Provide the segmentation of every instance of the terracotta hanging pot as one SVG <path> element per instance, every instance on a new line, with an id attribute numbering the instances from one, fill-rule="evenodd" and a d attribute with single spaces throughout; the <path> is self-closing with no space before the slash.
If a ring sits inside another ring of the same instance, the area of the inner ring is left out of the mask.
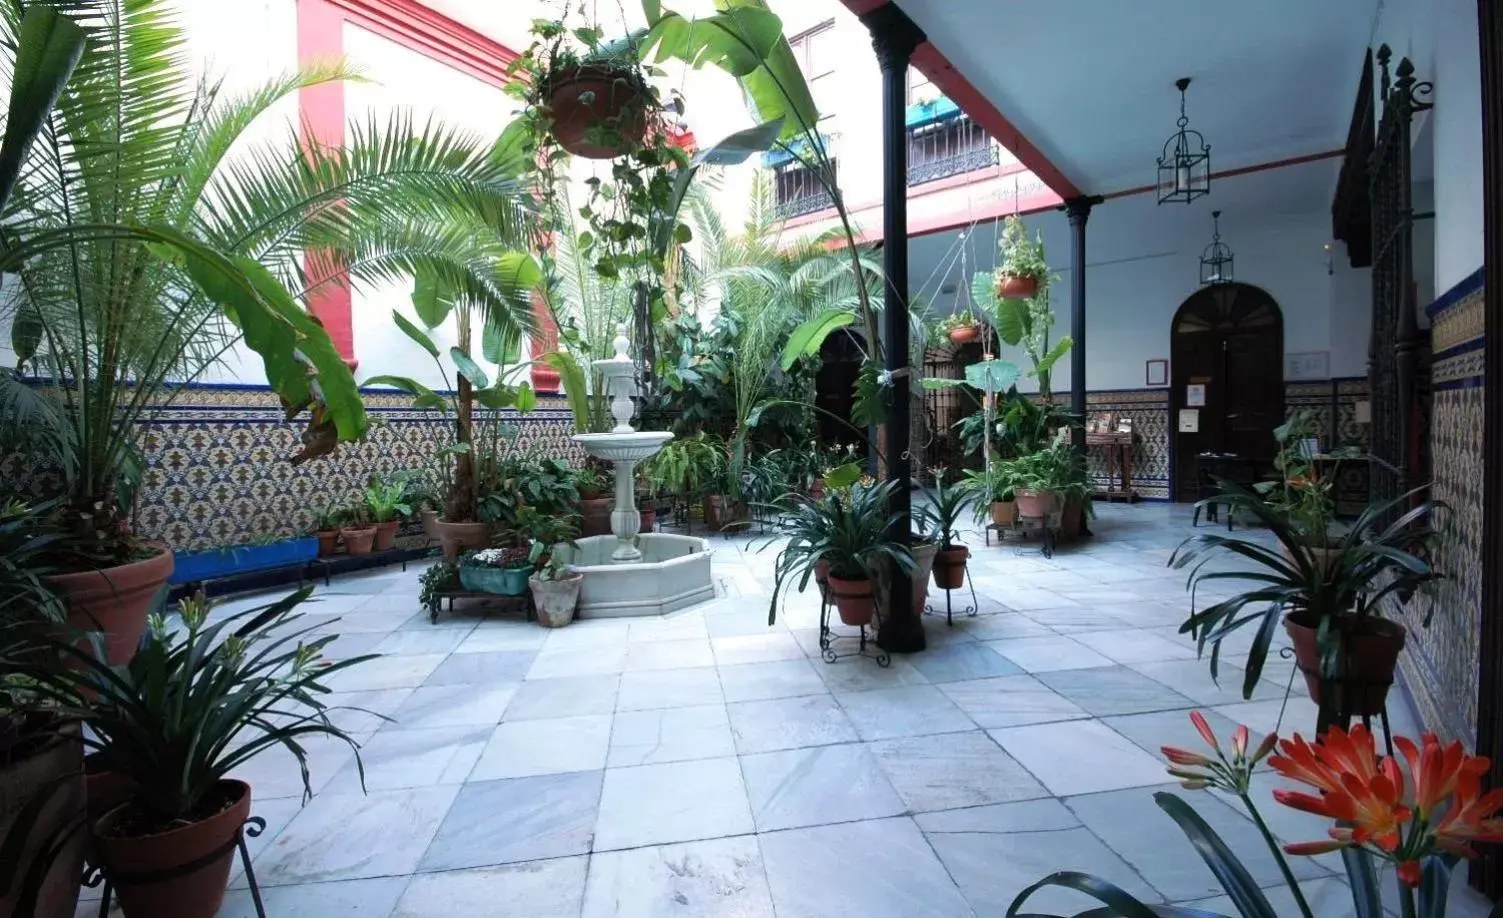
<path id="1" fill-rule="evenodd" d="M 978 326 L 972 325 L 967 326 L 960 326 L 950 330 L 948 334 L 949 339 L 954 343 L 958 344 L 974 341 L 979 337 L 980 332 Z"/>
<path id="2" fill-rule="evenodd" d="M 315 533 L 318 543 L 318 555 L 323 558 L 336 553 L 340 534 L 338 529 L 332 530 L 320 530 Z"/>
<path id="3" fill-rule="evenodd" d="M 341 530 L 341 535 L 348 555 L 369 555 L 372 551 L 377 531 L 375 526 L 361 528 L 345 528 Z"/>
<path id="4" fill-rule="evenodd" d="M 376 523 L 375 528 L 374 551 L 385 551 L 393 548 L 400 523 L 397 519 Z"/>
<path id="5" fill-rule="evenodd" d="M 630 71 L 599 64 L 587 64 L 555 70 L 549 75 L 547 105 L 553 121 L 552 132 L 559 145 L 572 154 L 591 159 L 612 159 L 627 152 L 641 141 L 646 132 L 649 99 Z"/>
<path id="6" fill-rule="evenodd" d="M 969 550 L 966 546 L 961 545 L 938 551 L 932 573 L 935 586 L 940 589 L 952 590 L 961 588 L 964 584 Z"/>
<path id="7" fill-rule="evenodd" d="M 843 623 L 850 626 L 863 626 L 871 623 L 875 610 L 875 600 L 871 579 L 848 580 L 830 575 L 828 579 L 828 590 L 836 606 L 840 618 Z"/>
<path id="8" fill-rule="evenodd" d="M 483 549 L 490 546 L 489 530 L 487 524 L 476 522 L 457 523 L 440 520 L 435 523 L 445 558 L 452 561 L 465 551 Z"/>
<path id="9" fill-rule="evenodd" d="M 1388 691 L 1393 682 L 1399 656 L 1405 644 L 1407 633 L 1402 625 L 1385 619 L 1367 618 L 1360 621 L 1353 619 L 1342 626 L 1342 657 L 1333 688 L 1337 696 L 1329 701 L 1330 710 L 1353 716 L 1375 716 L 1383 711 Z M 1317 639 L 1318 623 L 1313 616 L 1302 613 L 1290 613 L 1284 617 L 1284 626 L 1293 643 L 1297 664 L 1304 677 L 1309 696 L 1317 705 L 1326 706 Z"/>
<path id="10" fill-rule="evenodd" d="M 226 806 L 209 816 L 181 827 L 145 835 L 132 834 L 132 822 L 138 811 L 131 802 L 112 810 L 94 824 L 91 834 L 94 848 L 111 883 L 126 918 L 153 918 L 170 915 L 174 918 L 214 918 L 222 905 L 233 859 L 236 854 L 235 838 L 250 811 L 251 789 L 244 781 L 222 780 L 217 789 Z M 165 879 L 146 879 L 174 872 L 178 875 Z"/>
<path id="11" fill-rule="evenodd" d="M 1004 299 L 1028 299 L 1033 297 L 1037 294 L 1039 286 L 1039 279 L 1032 276 L 1004 275 L 997 277 L 997 295 Z"/>
<path id="12" fill-rule="evenodd" d="M 1056 495 L 1052 491 L 1036 490 L 1019 488 L 1015 490 L 1015 500 L 1018 517 L 1036 520 L 1046 518 L 1054 511 L 1056 504 Z"/>
<path id="13" fill-rule="evenodd" d="M 108 660 L 113 666 L 127 663 L 134 655 L 146 626 L 147 616 L 158 591 L 171 575 L 174 568 L 174 554 L 160 546 L 151 546 L 158 552 L 146 559 L 101 569 L 54 575 L 44 578 L 45 583 L 65 600 L 68 610 L 68 626 L 79 631 L 103 631 L 106 636 Z"/>

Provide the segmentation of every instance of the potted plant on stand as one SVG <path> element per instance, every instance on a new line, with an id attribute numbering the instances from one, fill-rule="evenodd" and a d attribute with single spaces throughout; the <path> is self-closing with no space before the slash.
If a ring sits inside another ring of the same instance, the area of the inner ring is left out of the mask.
<path id="1" fill-rule="evenodd" d="M 314 625 L 300 626 L 296 607 L 311 594 L 311 586 L 269 605 L 209 620 L 210 603 L 192 599 L 181 604 L 182 629 L 154 615 L 141 651 L 123 666 L 111 667 L 87 649 L 66 641 L 46 641 L 52 657 L 21 666 L 37 704 L 84 723 L 83 742 L 129 790 L 127 801 L 109 811 L 88 829 L 92 850 L 127 918 L 213 918 L 220 909 L 240 832 L 251 811 L 251 786 L 229 776 L 267 749 L 285 747 L 302 769 L 305 799 L 312 795 L 303 740 L 326 735 L 348 743 L 360 759 L 354 739 L 329 716 L 339 710 L 324 703 L 329 676 L 373 658 L 368 655 L 337 661 L 323 659 L 322 652 L 338 635 L 313 635 Z"/>
<path id="2" fill-rule="evenodd" d="M 964 585 L 969 549 L 959 542 L 958 523 L 971 498 L 969 492 L 963 486 L 945 487 L 943 468 L 935 472 L 935 491 L 932 504 L 923 508 L 918 515 L 927 537 L 938 543 L 932 569 L 933 581 L 937 588 L 947 590 L 958 589 Z"/>
<path id="3" fill-rule="evenodd" d="M 346 509 L 343 514 L 344 523 L 340 530 L 340 535 L 345 545 L 346 553 L 353 556 L 369 555 L 372 551 L 377 531 L 371 519 L 369 511 L 364 505 Z"/>
<path id="4" fill-rule="evenodd" d="M 530 556 L 537 569 L 528 580 L 539 624 L 549 628 L 562 627 L 572 623 L 584 576 L 570 570 L 566 561 L 556 550 L 556 544 L 536 540 L 532 545 Z"/>
<path id="5" fill-rule="evenodd" d="M 365 488 L 366 508 L 374 521 L 375 527 L 374 551 L 386 551 L 394 547 L 396 534 L 402 518 L 410 516 L 412 512 L 411 506 L 405 502 L 406 486 L 402 481 L 381 481 L 373 479 Z"/>
<path id="6" fill-rule="evenodd" d="M 1016 477 L 1010 465 L 1001 460 L 994 460 L 988 469 L 966 471 L 966 478 L 960 485 L 972 495 L 974 520 L 978 526 L 984 525 L 989 521 L 997 527 L 1005 528 L 1013 525 L 1017 516 L 1015 497 Z"/>
<path id="7" fill-rule="evenodd" d="M 1050 272 L 1045 258 L 1041 234 L 1030 240 L 1022 220 L 1016 215 L 1005 217 L 1002 238 L 999 243 L 1001 262 L 995 273 L 995 289 L 997 298 L 1007 300 L 1027 300 L 1037 295 L 1042 285 L 1047 282 Z"/>
<path id="8" fill-rule="evenodd" d="M 340 528 L 344 520 L 344 512 L 325 505 L 316 509 L 313 514 L 312 528 L 318 541 L 318 557 L 327 557 L 336 553 L 340 534 Z"/>
<path id="9" fill-rule="evenodd" d="M 1255 586 L 1192 614 L 1179 629 L 1196 637 L 1202 650 L 1210 643 L 1219 653 L 1221 640 L 1250 623 L 1258 626 L 1245 663 L 1244 697 L 1249 698 L 1262 672 L 1277 624 L 1281 620 L 1295 647 L 1296 660 L 1312 699 L 1320 708 L 1319 730 L 1357 715 L 1369 716 L 1381 713 L 1406 636 L 1405 626 L 1384 616 L 1385 603 L 1407 603 L 1423 585 L 1440 577 L 1429 564 L 1430 548 L 1436 534 L 1431 525 L 1436 503 L 1422 498 L 1423 488 L 1366 507 L 1346 531 L 1319 550 L 1305 539 L 1307 520 L 1299 520 L 1286 508 L 1270 506 L 1253 492 L 1225 482 L 1220 494 L 1201 503 L 1216 501 L 1261 523 L 1278 540 L 1279 548 L 1229 535 L 1201 532 L 1182 543 L 1169 560 L 1172 568 L 1192 570 L 1189 587 L 1245 578 Z M 1240 562 L 1241 570 L 1212 569 L 1203 563 L 1217 556 L 1229 556 Z M 1218 654 L 1212 653 L 1213 676 Z"/>

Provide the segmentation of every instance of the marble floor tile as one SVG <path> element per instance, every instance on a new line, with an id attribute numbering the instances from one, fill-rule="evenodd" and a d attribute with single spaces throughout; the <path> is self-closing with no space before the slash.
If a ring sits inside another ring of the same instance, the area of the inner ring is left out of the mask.
<path id="1" fill-rule="evenodd" d="M 1162 783 L 1166 774 L 1162 760 L 1145 752 L 1130 740 L 1097 721 L 1081 720 L 990 730 L 991 736 L 1055 795 L 1064 796 L 1133 787 L 1142 787 Z"/>
<path id="2" fill-rule="evenodd" d="M 1161 748 L 1166 745 L 1197 752 L 1211 753 L 1189 718 L 1190 710 L 1176 710 L 1102 718 L 1100 722 L 1131 740 L 1150 755 L 1161 758 Z M 1216 711 L 1202 711 L 1214 732 L 1226 743 L 1237 725 Z M 1253 744 L 1261 740 L 1260 736 L 1253 739 Z"/>
<path id="3" fill-rule="evenodd" d="M 1075 634 L 1075 640 L 1118 662 L 1126 664 L 1191 659 L 1195 658 L 1195 650 L 1178 642 L 1168 640 L 1158 635 L 1131 628 Z"/>
<path id="4" fill-rule="evenodd" d="M 505 710 L 502 719 L 508 722 L 528 720 L 571 717 L 596 714 L 609 714 L 615 710 L 621 679 L 619 675 L 579 676 L 528 680 L 522 683 Z"/>
<path id="5" fill-rule="evenodd" d="M 347 764 L 324 789 L 329 793 L 358 793 L 362 791 L 362 767 L 364 791 L 390 790 L 464 783 L 490 737 L 493 728 L 487 726 L 460 726 L 417 729 L 385 728 L 361 746 L 358 759 Z"/>
<path id="6" fill-rule="evenodd" d="M 423 686 L 413 691 L 392 715 L 393 724 L 389 725 L 406 729 L 416 728 L 462 726 L 493 726 L 498 723 L 522 683 L 498 681 L 493 683 Z"/>
<path id="7" fill-rule="evenodd" d="M 1335 878 L 1308 880 L 1299 885 L 1313 914 L 1322 918 L 1357 918 L 1350 888 L 1345 882 Z M 1293 895 L 1284 884 L 1263 889 L 1263 893 L 1277 915 L 1300 915 L 1298 904 Z M 1235 914 L 1236 908 L 1229 896 L 1221 896 L 1181 903 L 1186 906 L 1206 910 L 1216 914 Z"/>
<path id="8" fill-rule="evenodd" d="M 261 885 L 261 893 L 266 914 L 278 918 L 388 918 L 407 884 L 405 876 L 279 886 Z M 218 918 L 256 918 L 255 902 L 247 889 L 230 890 L 218 913 Z M 89 918 L 97 916 L 97 908 L 88 912 Z"/>
<path id="9" fill-rule="evenodd" d="M 1044 684 L 1096 716 L 1106 716 L 1193 708 L 1194 702 L 1161 684 L 1127 667 L 1118 665 L 1110 667 L 1041 673 L 1036 677 Z"/>
<path id="10" fill-rule="evenodd" d="M 610 769 L 605 774 L 593 850 L 602 851 L 747 834 L 754 828 L 741 771 L 735 757 Z"/>
<path id="11" fill-rule="evenodd" d="M 734 837 L 597 853 L 591 857 L 581 918 L 775 918 L 758 842 L 754 836 Z"/>
<path id="12" fill-rule="evenodd" d="M 1020 613 L 1009 611 L 996 614 L 982 614 L 973 619 L 958 619 L 954 628 L 961 629 L 975 640 L 979 642 L 1007 639 L 1041 637 L 1051 637 L 1057 634 L 1047 627 Z"/>
<path id="13" fill-rule="evenodd" d="M 872 740 L 937 733 L 961 732 L 974 729 L 976 724 L 935 686 L 923 685 L 838 694 L 834 696 L 862 740 Z"/>
<path id="14" fill-rule="evenodd" d="M 727 702 L 756 701 L 805 695 L 823 694 L 827 692 L 824 682 L 814 668 L 817 664 L 802 657 L 796 660 L 743 664 L 718 667 L 720 684 Z"/>
<path id="15" fill-rule="evenodd" d="M 470 776 L 470 780 L 479 781 L 564 773 L 597 771 L 605 767 L 613 717 L 603 714 L 540 720 L 506 721 L 494 729 Z"/>
<path id="16" fill-rule="evenodd" d="M 956 705 L 981 727 L 992 728 L 1084 718 L 1090 716 L 1087 712 L 1031 676 L 1018 675 L 943 684 L 939 687 Z"/>
<path id="17" fill-rule="evenodd" d="M 663 616 L 634 619 L 629 624 L 628 642 L 633 643 L 694 639 L 701 640 L 711 637 L 712 633 L 708 630 L 706 615 L 696 609 Z"/>
<path id="18" fill-rule="evenodd" d="M 790 632 L 780 629 L 774 632 L 736 636 L 715 637 L 711 639 L 716 663 L 721 666 L 794 660 L 803 660 L 804 653 Z"/>
<path id="19" fill-rule="evenodd" d="M 248 782 L 253 788 L 253 801 L 286 798 L 303 799 L 305 788 L 296 756 L 284 747 L 275 745 L 236 768 L 229 776 Z M 304 748 L 310 791 L 317 795 L 354 758 L 355 748 L 342 740 L 327 736 L 317 736 L 298 741 Z"/>
<path id="20" fill-rule="evenodd" d="M 446 654 L 417 654 L 419 655 L 387 656 L 368 660 L 329 675 L 324 683 L 334 692 L 366 691 L 403 688 L 414 688 L 422 684 L 446 658 Z"/>
<path id="21" fill-rule="evenodd" d="M 322 698 L 330 718 L 338 727 L 355 736 L 367 736 L 389 725 L 394 722 L 396 714 L 415 692 L 413 688 L 400 688 L 353 692 L 332 692 Z"/>
<path id="22" fill-rule="evenodd" d="M 542 647 L 547 637 L 547 631 L 529 622 L 480 622 L 453 651 L 457 653 L 493 652 L 530 650 L 537 651 Z"/>
<path id="23" fill-rule="evenodd" d="M 520 681 L 532 665 L 535 654 L 530 650 L 453 653 L 439 665 L 425 681 L 424 685 L 484 684 L 496 681 L 513 682 Z"/>
<path id="24" fill-rule="evenodd" d="M 1197 704 L 1208 706 L 1240 703 L 1244 700 L 1242 693 L 1245 671 L 1224 660 L 1220 662 L 1216 679 L 1212 679 L 1208 657 L 1203 659 L 1190 659 L 1128 664 L 1133 669 L 1189 698 Z M 1260 701 L 1283 698 L 1285 686 L 1262 678 L 1255 685 L 1251 699 Z"/>
<path id="25" fill-rule="evenodd" d="M 932 839 L 937 836 L 948 834 L 1003 834 L 1026 833 L 1069 829 L 1081 826 L 1079 819 L 1058 798 L 1046 797 L 1037 799 L 915 814 L 914 820 L 923 832 Z"/>
<path id="26" fill-rule="evenodd" d="M 724 704 L 713 704 L 667 709 L 659 709 L 616 713 L 611 733 L 607 763 L 609 768 L 731 756 L 736 752 Z"/>
<path id="27" fill-rule="evenodd" d="M 266 886 L 403 875 L 415 871 L 429 840 L 433 838 L 460 789 L 457 785 L 374 792 L 367 794 L 321 794 L 300 811 L 254 863 L 257 879 Z"/>
<path id="28" fill-rule="evenodd" d="M 624 670 L 627 647 L 624 643 L 616 646 L 584 647 L 575 647 L 554 651 L 546 649 L 537 655 L 526 675 L 527 680 L 560 677 L 619 674 Z"/>
<path id="29" fill-rule="evenodd" d="M 617 700 L 616 711 L 630 711 L 724 703 L 720 682 L 715 667 L 705 666 L 685 669 L 652 670 L 624 673 L 620 678 L 620 690 Z"/>
<path id="30" fill-rule="evenodd" d="M 390 918 L 492 918 L 502 913 L 535 918 L 578 918 L 582 904 L 588 857 L 579 856 L 474 869 L 418 874 L 413 876 Z"/>
<path id="31" fill-rule="evenodd" d="M 924 652 L 913 656 L 912 663 L 930 682 L 937 684 L 1018 674 L 1023 671 L 1014 663 L 1004 658 L 992 648 L 975 640 L 951 641 L 945 646 L 932 646 Z M 939 634 L 948 633 L 940 629 Z"/>
<path id="32" fill-rule="evenodd" d="M 886 740 L 867 744 L 911 812 L 918 812 L 995 804 L 1047 796 L 1047 791 L 1017 761 L 983 733 L 947 734 Z"/>
<path id="33" fill-rule="evenodd" d="M 667 670 L 714 666 L 714 660 L 709 639 L 699 638 L 632 643 L 628 645 L 624 663 L 624 672 Z"/>
<path id="34" fill-rule="evenodd" d="M 1047 638 L 1026 638 L 989 641 L 985 645 L 1028 672 L 1035 673 L 1117 665 L 1113 661 L 1069 637 L 1061 635 Z"/>
<path id="35" fill-rule="evenodd" d="M 909 685 L 928 684 L 928 679 L 908 660 L 900 656 L 892 656 L 890 666 L 881 667 L 872 659 L 857 657 L 842 658 L 833 663 L 827 663 L 817 657 L 817 646 L 811 656 L 816 658 L 811 661 L 831 692 L 852 692 Z M 844 653 L 853 649 L 855 645 L 848 641 L 838 647 L 839 652 Z"/>
<path id="36" fill-rule="evenodd" d="M 714 612 L 707 610 L 704 620 L 708 635 L 712 639 L 717 638 L 778 633 L 786 630 L 786 616 L 790 610 L 781 609 L 776 621 L 770 626 L 768 622 L 768 597 L 741 597 L 741 599 L 754 600 L 751 606 L 732 612 Z"/>
<path id="37" fill-rule="evenodd" d="M 577 619 L 569 627 L 557 629 L 543 629 L 547 635 L 543 652 L 550 653 L 561 650 L 591 647 L 612 648 L 624 645 L 629 638 L 631 621 L 619 619 Z"/>
<path id="38" fill-rule="evenodd" d="M 900 817 L 766 833 L 759 837 L 768 880 L 778 918 L 970 918 L 974 914 L 911 819 Z"/>
<path id="39" fill-rule="evenodd" d="M 1004 587 L 995 591 L 987 591 L 990 596 L 1012 609 L 1025 613 L 1048 610 L 1079 608 L 1079 603 L 1049 590 L 1018 584 L 1009 579 Z"/>
<path id="40" fill-rule="evenodd" d="M 736 703 L 727 706 L 737 749 L 741 754 L 747 754 L 818 745 L 856 741 L 859 737 L 846 716 L 830 695 L 819 695 Z"/>
<path id="41" fill-rule="evenodd" d="M 400 630 L 389 633 L 374 647 L 374 652 L 382 654 L 401 655 L 412 654 L 451 653 L 461 644 L 473 629 L 473 624 L 462 628 L 447 628 L 424 631 L 420 630 Z"/>
<path id="42" fill-rule="evenodd" d="M 1146 903 L 1160 902 L 1160 897 L 1126 862 L 1083 827 L 1021 833 L 931 833 L 927 837 L 947 870 L 977 914 L 1002 916 L 1018 894 L 1029 885 L 1058 870 L 1073 870 L 1087 873 L 1113 883 Z M 1094 900 L 1074 891 L 1044 888 L 1029 898 L 1024 913 L 1072 915 L 1100 904 Z"/>
<path id="43" fill-rule="evenodd" d="M 1060 634 L 1076 634 L 1107 630 L 1120 630 L 1126 626 L 1126 621 L 1108 612 L 1083 605 L 1064 609 L 1032 610 L 1024 611 L 1027 615 L 1037 622 Z"/>
<path id="44" fill-rule="evenodd" d="M 439 871 L 517 863 L 586 854 L 590 851 L 599 808 L 602 778 L 601 772 L 583 772 L 504 780 L 472 782 L 461 787 L 450 811 L 421 855 L 420 871 Z"/>
<path id="45" fill-rule="evenodd" d="M 758 832 L 902 815 L 906 807 L 891 785 L 874 756 L 862 744 L 830 745 L 745 756 L 740 760 L 755 824 Z"/>

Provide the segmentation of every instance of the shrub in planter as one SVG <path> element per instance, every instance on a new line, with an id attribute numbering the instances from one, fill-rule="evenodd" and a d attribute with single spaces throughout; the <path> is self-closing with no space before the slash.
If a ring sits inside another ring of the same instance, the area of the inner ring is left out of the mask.
<path id="1" fill-rule="evenodd" d="M 527 579 L 533 568 L 526 548 L 515 547 L 491 548 L 465 554 L 460 559 L 458 565 L 459 580 L 466 590 L 509 596 L 523 595 L 527 588 Z"/>
<path id="2" fill-rule="evenodd" d="M 313 516 L 312 529 L 318 541 L 318 556 L 325 557 L 336 554 L 340 533 L 340 529 L 344 516 L 342 512 L 326 505 L 315 510 Z"/>
<path id="3" fill-rule="evenodd" d="M 412 507 L 404 501 L 406 484 L 399 480 L 385 482 L 374 480 L 365 487 L 365 504 L 375 525 L 374 549 L 378 551 L 389 550 L 394 547 L 396 534 L 402 519 L 411 515 Z"/>
<path id="4" fill-rule="evenodd" d="M 571 572 L 565 561 L 554 552 L 555 544 L 536 540 L 531 547 L 531 557 L 538 566 L 536 572 L 528 579 L 539 624 L 545 627 L 554 628 L 566 626 L 572 622 L 580 593 L 583 578 L 582 574 Z"/>
<path id="5" fill-rule="evenodd" d="M 348 509 L 345 515 L 345 524 L 341 527 L 340 536 L 349 555 L 365 555 L 371 553 L 377 532 L 376 526 L 370 519 L 368 512 L 364 507 Z"/>
<path id="6" fill-rule="evenodd" d="M 1383 617 L 1385 603 L 1407 603 L 1424 584 L 1442 577 L 1429 564 L 1430 548 L 1436 534 L 1431 524 L 1437 504 L 1421 497 L 1425 488 L 1367 506 L 1346 532 L 1318 552 L 1303 539 L 1302 523 L 1285 508 L 1271 506 L 1251 491 L 1223 481 L 1220 494 L 1201 503 L 1217 502 L 1258 521 L 1278 540 L 1279 548 L 1229 535 L 1201 532 L 1184 541 L 1169 560 L 1172 568 L 1191 568 L 1190 587 L 1240 578 L 1254 583 L 1250 589 L 1191 614 L 1179 631 L 1195 636 L 1202 650 L 1248 624 L 1257 624 L 1255 639 L 1247 649 L 1243 695 L 1249 699 L 1261 675 L 1280 618 L 1294 643 L 1297 662 L 1312 699 L 1320 706 L 1321 727 L 1381 710 L 1404 639 L 1404 626 Z M 1234 556 L 1244 570 L 1212 570 L 1202 563 L 1218 555 Z"/>
<path id="7" fill-rule="evenodd" d="M 195 599 L 182 603 L 183 630 L 171 629 L 164 617 L 154 615 L 141 651 L 124 666 L 108 667 L 91 653 L 66 642 L 48 641 L 55 663 L 39 662 L 23 668 L 40 703 L 87 726 L 82 739 L 103 768 L 129 781 L 130 799 L 104 815 L 90 830 L 93 849 L 127 918 L 211 918 L 219 911 L 235 850 L 232 841 L 250 811 L 251 787 L 228 776 L 267 749 L 282 746 L 306 769 L 304 742 L 311 737 L 332 736 L 357 749 L 354 741 L 329 715 L 340 710 L 324 704 L 329 676 L 373 657 L 328 662 L 321 652 L 337 635 L 313 635 L 316 625 L 300 626 L 296 607 L 311 594 L 311 586 L 271 604 L 209 621 L 210 603 Z M 305 800 L 312 795 L 307 771 L 303 772 Z M 156 875 L 156 879 L 132 880 L 144 874 Z"/>
<path id="8" fill-rule="evenodd" d="M 964 486 L 944 487 L 944 469 L 935 474 L 935 494 L 932 504 L 922 507 L 914 516 L 925 537 L 938 544 L 932 570 L 933 582 L 937 588 L 948 590 L 957 589 L 964 585 L 969 549 L 959 542 L 958 524 L 971 499 L 970 493 Z"/>

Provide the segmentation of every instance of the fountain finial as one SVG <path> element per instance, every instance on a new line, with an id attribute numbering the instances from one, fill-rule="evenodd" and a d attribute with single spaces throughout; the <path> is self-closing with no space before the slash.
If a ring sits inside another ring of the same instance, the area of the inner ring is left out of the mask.
<path id="1" fill-rule="evenodd" d="M 617 324 L 617 336 L 613 339 L 614 359 L 619 360 L 631 360 L 629 353 L 630 340 L 627 334 L 627 326 L 625 322 Z"/>

